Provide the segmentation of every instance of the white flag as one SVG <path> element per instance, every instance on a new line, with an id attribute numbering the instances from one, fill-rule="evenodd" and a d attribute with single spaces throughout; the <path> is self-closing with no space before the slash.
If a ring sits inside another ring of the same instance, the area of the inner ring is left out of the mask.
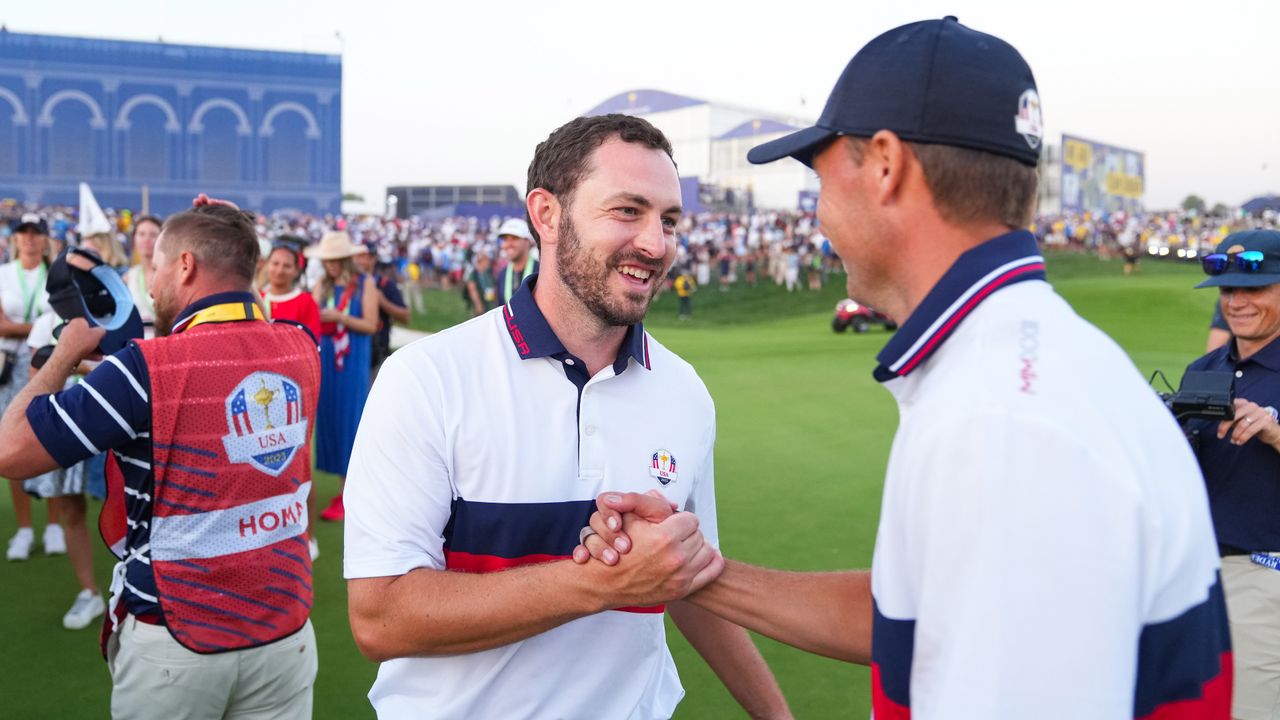
<path id="1" fill-rule="evenodd" d="M 82 237 L 113 232 L 113 227 L 96 200 L 88 184 L 81 181 L 79 185 L 80 201 L 79 220 L 77 231 Z"/>

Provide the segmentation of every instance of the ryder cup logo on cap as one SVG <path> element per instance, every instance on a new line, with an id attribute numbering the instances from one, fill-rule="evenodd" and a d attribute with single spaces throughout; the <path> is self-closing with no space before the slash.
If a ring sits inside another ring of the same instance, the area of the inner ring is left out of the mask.
<path id="1" fill-rule="evenodd" d="M 891 131 L 905 141 L 953 146 L 997 154 L 1034 167 L 1038 162 L 1043 134 L 1040 102 L 1034 77 L 1027 63 L 1013 46 L 999 38 L 966 27 L 951 17 L 902 25 L 875 38 L 855 54 L 836 83 L 816 125 L 753 148 L 747 155 L 750 162 L 760 164 L 790 156 L 811 167 L 814 153 L 840 134 L 868 138 L 882 130 Z"/>
<path id="2" fill-rule="evenodd" d="M 660 449 L 653 453 L 649 470 L 651 476 L 657 478 L 660 484 L 665 486 L 676 480 L 678 476 L 676 459 L 671 453 L 664 449 Z"/>
<path id="3" fill-rule="evenodd" d="M 1025 91 L 1019 99 L 1018 110 L 1015 119 L 1015 128 L 1018 133 L 1023 136 L 1031 148 L 1038 148 L 1043 136 L 1043 131 L 1039 97 L 1036 89 L 1032 88 Z"/>
<path id="4" fill-rule="evenodd" d="M 223 437 L 223 444 L 230 462 L 247 464 L 273 477 L 278 476 L 292 460 L 298 449 L 306 443 L 309 437 L 307 420 L 304 416 L 300 386 L 291 379 L 278 373 L 259 371 L 246 376 L 232 391 L 225 401 L 229 433 Z"/>

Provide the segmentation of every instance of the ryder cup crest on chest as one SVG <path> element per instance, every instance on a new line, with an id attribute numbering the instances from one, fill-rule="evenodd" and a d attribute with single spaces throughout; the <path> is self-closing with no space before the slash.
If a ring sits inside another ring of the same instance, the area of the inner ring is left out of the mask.
<path id="1" fill-rule="evenodd" d="M 298 450 L 308 442 L 308 424 L 303 412 L 303 396 L 299 385 L 289 377 L 273 372 L 257 371 L 246 376 L 231 392 L 225 401 L 228 434 L 223 437 L 223 444 L 230 462 L 247 464 L 273 477 L 277 476 L 290 464 Z"/>
<path id="2" fill-rule="evenodd" d="M 664 449 L 659 449 L 652 454 L 649 472 L 652 477 L 656 478 L 661 485 L 665 486 L 677 480 L 678 476 L 676 459 L 673 454 Z"/>

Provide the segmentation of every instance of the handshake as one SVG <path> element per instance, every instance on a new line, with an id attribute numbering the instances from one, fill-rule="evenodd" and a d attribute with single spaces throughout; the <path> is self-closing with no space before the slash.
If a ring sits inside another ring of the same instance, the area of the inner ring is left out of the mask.
<path id="1" fill-rule="evenodd" d="M 676 512 L 676 507 L 656 490 L 645 493 L 605 493 L 596 498 L 597 509 L 579 535 L 580 543 L 572 553 L 573 561 L 580 565 L 599 563 L 612 568 L 608 580 L 612 607 L 655 605 L 684 598 L 700 590 L 719 576 L 725 567 L 724 557 L 700 533 L 698 518 L 691 512 Z"/>

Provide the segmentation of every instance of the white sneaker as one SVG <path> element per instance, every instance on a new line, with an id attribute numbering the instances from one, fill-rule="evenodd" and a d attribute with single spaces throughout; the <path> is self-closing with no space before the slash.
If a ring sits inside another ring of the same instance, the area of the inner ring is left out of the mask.
<path id="1" fill-rule="evenodd" d="M 64 532 L 62 527 L 58 524 L 48 524 L 44 530 L 42 542 L 44 549 L 45 555 L 52 555 L 65 554 L 67 550 Z"/>
<path id="2" fill-rule="evenodd" d="M 83 629 L 91 624 L 94 619 L 102 615 L 105 610 L 105 604 L 101 595 L 94 590 L 84 589 L 77 596 L 72 606 L 63 617 L 63 627 L 70 630 Z"/>
<path id="3" fill-rule="evenodd" d="M 32 529 L 28 527 L 19 528 L 9 542 L 6 556 L 8 561 L 17 561 L 26 560 L 30 557 L 30 552 L 34 539 L 34 534 Z"/>
<path id="4" fill-rule="evenodd" d="M 320 553 L 319 549 L 318 542 L 314 537 L 309 540 L 309 547 L 310 557 L 313 562 L 317 559 Z"/>

